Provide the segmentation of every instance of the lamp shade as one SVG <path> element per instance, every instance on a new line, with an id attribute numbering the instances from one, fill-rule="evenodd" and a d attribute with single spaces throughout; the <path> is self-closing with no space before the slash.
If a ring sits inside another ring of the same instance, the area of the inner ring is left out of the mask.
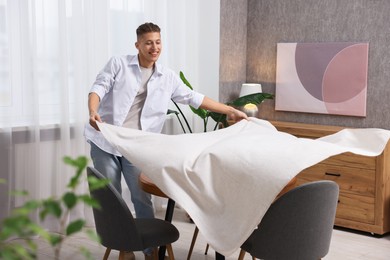
<path id="1" fill-rule="evenodd" d="M 261 84 L 255 83 L 244 83 L 242 85 L 239 97 L 245 96 L 248 95 L 257 93 L 261 93 L 262 91 L 262 89 Z"/>

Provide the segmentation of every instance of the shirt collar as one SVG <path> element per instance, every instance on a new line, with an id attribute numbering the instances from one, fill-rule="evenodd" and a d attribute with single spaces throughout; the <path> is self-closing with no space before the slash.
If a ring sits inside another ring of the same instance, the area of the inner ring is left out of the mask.
<path id="1" fill-rule="evenodd" d="M 130 59 L 129 64 L 132 66 L 136 66 L 140 69 L 139 61 L 138 59 L 138 55 L 132 55 L 134 56 L 130 56 Z M 155 65 L 155 71 L 159 76 L 162 75 L 163 75 L 162 69 L 162 65 L 156 62 Z"/>

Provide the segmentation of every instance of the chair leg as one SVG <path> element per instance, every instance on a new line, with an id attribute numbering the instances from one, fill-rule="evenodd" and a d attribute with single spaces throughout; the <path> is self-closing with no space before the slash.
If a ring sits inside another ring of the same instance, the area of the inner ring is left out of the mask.
<path id="1" fill-rule="evenodd" d="M 107 260 L 110 254 L 111 250 L 110 248 L 106 248 L 105 254 L 104 255 L 103 260 Z"/>
<path id="2" fill-rule="evenodd" d="M 193 250 L 197 237 L 199 230 L 196 225 L 195 228 L 193 236 L 189 250 L 187 257 L 187 260 L 190 260 Z"/>
<path id="3" fill-rule="evenodd" d="M 153 250 L 152 255 L 154 260 L 158 260 L 159 258 L 159 252 L 157 247 L 153 248 Z"/>
<path id="4" fill-rule="evenodd" d="M 239 255 L 238 260 L 243 260 L 246 253 L 246 251 L 245 251 L 242 249 L 241 248 Z"/>
<path id="5" fill-rule="evenodd" d="M 209 244 L 207 244 L 205 250 L 204 254 L 207 255 L 209 247 Z"/>
<path id="6" fill-rule="evenodd" d="M 125 251 L 121 251 L 119 252 L 119 256 L 118 260 L 125 260 Z"/>
<path id="7" fill-rule="evenodd" d="M 172 246 L 173 245 L 169 244 L 167 245 L 166 246 L 167 251 L 169 259 L 170 260 L 175 260 L 173 251 Z"/>

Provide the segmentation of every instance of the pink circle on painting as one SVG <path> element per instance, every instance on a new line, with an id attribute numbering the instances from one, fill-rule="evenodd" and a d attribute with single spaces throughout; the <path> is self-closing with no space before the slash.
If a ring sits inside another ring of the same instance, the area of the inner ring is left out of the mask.
<path id="1" fill-rule="evenodd" d="M 329 63 L 323 77 L 322 88 L 323 101 L 331 103 L 340 103 L 351 99 L 359 94 L 363 90 L 366 88 L 367 76 L 367 63 L 368 57 L 361 53 L 368 53 L 366 44 L 355 44 L 340 51 Z"/>
<path id="2" fill-rule="evenodd" d="M 306 91 L 312 96 L 320 101 L 324 101 L 323 94 L 322 86 L 324 74 L 329 64 L 339 52 L 354 44 L 347 42 L 340 43 L 334 43 L 330 44 L 324 43 L 299 43 L 296 45 L 295 60 L 296 71 L 299 79 Z"/>

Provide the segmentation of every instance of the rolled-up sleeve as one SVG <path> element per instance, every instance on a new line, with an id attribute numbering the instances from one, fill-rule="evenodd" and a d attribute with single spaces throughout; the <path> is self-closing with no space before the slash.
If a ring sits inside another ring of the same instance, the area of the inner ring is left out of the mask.
<path id="1" fill-rule="evenodd" d="M 189 104 L 190 105 L 195 108 L 199 108 L 203 101 L 204 97 L 204 95 L 200 93 L 193 91 L 192 91 L 193 93 L 192 97 L 193 96 L 190 100 L 191 100 Z"/>
<path id="2" fill-rule="evenodd" d="M 198 107 L 202 104 L 204 97 L 204 95 L 188 88 L 180 79 L 181 78 L 175 77 L 175 83 L 176 87 L 175 90 L 172 95 L 172 98 L 175 102 L 187 105 L 190 105 L 195 108 L 200 108 Z"/>
<path id="3" fill-rule="evenodd" d="M 115 57 L 112 57 L 98 74 L 95 81 L 92 86 L 89 93 L 93 92 L 97 94 L 100 98 L 101 100 L 105 95 L 107 93 L 108 93 L 114 84 L 118 68 L 117 64 L 116 59 Z"/>

